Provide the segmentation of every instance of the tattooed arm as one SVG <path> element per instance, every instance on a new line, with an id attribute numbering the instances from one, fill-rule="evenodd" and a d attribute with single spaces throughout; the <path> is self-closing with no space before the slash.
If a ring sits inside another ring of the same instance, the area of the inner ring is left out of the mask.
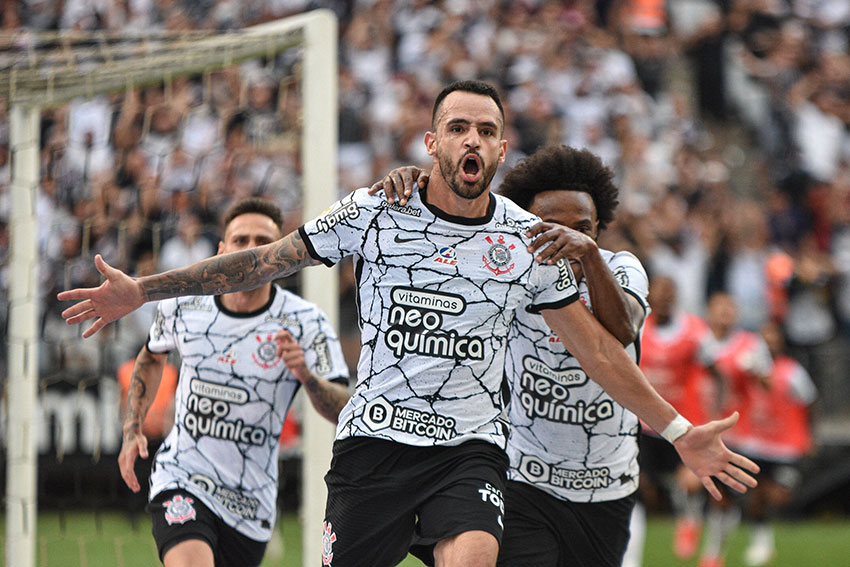
<path id="1" fill-rule="evenodd" d="M 126 409 L 122 425 L 123 439 L 118 461 L 122 477 L 129 488 L 134 492 L 139 492 L 140 486 L 134 471 L 134 467 L 137 457 L 148 458 L 148 441 L 143 432 L 143 424 L 148 411 L 152 405 L 162 378 L 163 370 L 166 364 L 167 354 L 161 354 L 151 353 L 144 345 L 136 358 L 128 390 Z"/>
<path id="2" fill-rule="evenodd" d="M 286 330 L 281 330 L 276 334 L 277 348 L 277 355 L 282 358 L 289 369 L 302 384 L 312 404 L 319 414 L 333 423 L 338 423 L 338 415 L 349 399 L 349 392 L 347 387 L 340 383 L 332 382 L 314 373 L 307 367 L 302 348 Z"/>
<path id="3" fill-rule="evenodd" d="M 310 256 L 299 232 L 295 231 L 273 243 L 236 252 L 214 256 L 185 267 L 154 275 L 137 278 L 133 278 L 107 264 L 99 254 L 95 258 L 95 266 L 106 279 L 98 288 L 80 288 L 59 293 L 58 300 L 81 300 L 61 313 L 69 325 L 95 319 L 94 323 L 82 333 L 84 338 L 90 337 L 111 322 L 133 311 L 146 302 L 187 295 L 215 295 L 253 289 L 271 281 L 291 274 L 306 266 L 319 264 Z"/>

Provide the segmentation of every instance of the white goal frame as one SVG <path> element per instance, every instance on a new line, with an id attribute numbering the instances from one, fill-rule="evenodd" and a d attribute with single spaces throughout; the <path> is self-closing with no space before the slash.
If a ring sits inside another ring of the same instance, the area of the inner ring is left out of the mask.
<path id="1" fill-rule="evenodd" d="M 37 459 L 35 420 L 38 378 L 38 293 L 38 263 L 36 201 L 39 182 L 39 123 L 42 108 L 66 103 L 73 98 L 120 90 L 130 84 L 140 84 L 186 75 L 203 73 L 214 64 L 187 60 L 173 67 L 166 67 L 128 79 L 128 70 L 112 76 L 93 74 L 79 78 L 75 69 L 53 73 L 43 81 L 34 74 L 25 80 L 26 70 L 5 75 L 10 103 L 10 147 L 12 162 L 10 233 L 10 265 L 7 402 L 6 566 L 35 567 L 37 503 L 36 495 Z M 302 110 L 301 137 L 303 209 L 304 219 L 317 216 L 336 199 L 337 183 L 338 104 L 337 19 L 330 10 L 317 10 L 245 29 L 243 37 L 268 38 L 261 41 L 247 41 L 220 49 L 216 66 L 225 67 L 244 59 L 272 54 L 286 47 L 279 37 L 300 30 L 303 53 L 301 76 Z M 319 416 L 310 404 L 305 404 L 302 439 L 303 459 L 301 520 L 303 527 L 303 566 L 314 565 L 321 552 L 321 531 L 326 493 L 323 477 L 330 463 L 334 426 Z M 338 328 L 338 272 L 315 266 L 301 272 L 305 298 L 320 305 L 333 325 Z M 196 42 L 216 42 L 216 35 Z"/>

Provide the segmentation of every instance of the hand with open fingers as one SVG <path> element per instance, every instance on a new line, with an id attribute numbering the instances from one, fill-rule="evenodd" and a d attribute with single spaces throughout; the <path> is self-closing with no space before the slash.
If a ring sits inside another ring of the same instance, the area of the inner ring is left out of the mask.
<path id="1" fill-rule="evenodd" d="M 62 316 L 68 325 L 80 323 L 91 319 L 95 319 L 94 323 L 81 335 L 85 338 L 90 337 L 108 324 L 135 310 L 145 302 L 141 285 L 133 278 L 107 264 L 99 254 L 94 257 L 96 269 L 107 279 L 97 288 L 79 288 L 61 292 L 56 296 L 60 300 L 80 300 L 62 312 Z"/>
<path id="2" fill-rule="evenodd" d="M 691 428 L 674 442 L 674 446 L 679 454 L 683 463 L 699 477 L 704 487 L 717 501 L 723 497 L 711 477 L 719 480 L 737 492 L 743 493 L 757 485 L 757 481 L 749 473 L 757 474 L 760 468 L 751 460 L 728 449 L 721 439 L 721 434 L 732 427 L 738 420 L 739 414 L 736 412 L 726 418 Z"/>
<path id="3" fill-rule="evenodd" d="M 428 185 L 429 176 L 426 171 L 414 166 L 403 166 L 390 171 L 383 179 L 373 184 L 369 191 L 369 195 L 374 195 L 382 189 L 388 202 L 393 203 L 397 197 L 400 204 L 405 205 L 408 199 L 412 194 L 415 188 L 424 188 Z"/>
<path id="4" fill-rule="evenodd" d="M 299 381 L 303 383 L 312 376 L 306 364 L 303 350 L 288 331 L 284 330 L 280 330 L 276 333 L 275 340 L 277 344 L 276 353 L 278 357 L 282 358 L 287 367 Z"/>
<path id="5" fill-rule="evenodd" d="M 571 260 L 579 260 L 586 255 L 589 250 L 596 247 L 595 241 L 586 234 L 558 224 L 544 221 L 536 224 L 529 229 L 526 234 L 534 239 L 528 248 L 529 253 L 536 254 L 536 260 L 541 263 L 553 264 L 562 259 Z"/>
<path id="6" fill-rule="evenodd" d="M 137 457 L 144 459 L 148 459 L 148 440 L 142 433 L 134 433 L 133 435 L 124 438 L 118 458 L 118 462 L 121 475 L 125 483 L 132 491 L 136 493 L 140 491 L 141 487 L 135 473 L 134 468 Z"/>

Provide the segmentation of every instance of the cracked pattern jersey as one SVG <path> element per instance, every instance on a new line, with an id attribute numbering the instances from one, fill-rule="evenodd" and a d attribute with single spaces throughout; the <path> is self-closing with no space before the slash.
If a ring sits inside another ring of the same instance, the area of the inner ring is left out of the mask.
<path id="1" fill-rule="evenodd" d="M 281 329 L 287 329 L 304 351 L 307 367 L 325 379 L 347 381 L 348 371 L 336 334 L 319 307 L 273 284 L 269 302 L 258 311 L 247 313 L 234 313 L 225 308 L 216 296 L 185 297 L 160 301 L 149 336 L 148 349 L 155 354 L 177 349 L 181 357 L 180 377 L 175 399 L 175 424 L 155 456 L 150 479 L 150 499 L 165 490 L 181 488 L 193 494 L 237 531 L 254 540 L 269 541 L 275 520 L 278 479 L 279 435 L 290 405 L 300 383 L 276 354 L 275 333 Z"/>
<path id="2" fill-rule="evenodd" d="M 526 229 L 540 220 L 505 198 L 491 195 L 487 216 L 474 219 L 454 217 L 422 201 L 422 193 L 415 193 L 405 206 L 387 203 L 382 196 L 371 196 L 362 188 L 345 197 L 320 216 L 299 229 L 311 255 L 329 266 L 347 256 L 354 256 L 362 344 L 354 393 L 340 415 L 336 439 L 360 436 L 386 439 L 416 446 L 455 445 L 477 438 L 504 447 L 506 434 L 501 387 L 503 382 L 506 338 L 515 310 L 557 308 L 578 299 L 574 278 L 567 264 L 541 265 L 527 251 Z"/>
<path id="3" fill-rule="evenodd" d="M 597 383 L 591 380 L 539 314 L 517 311 L 517 318 L 509 336 L 506 373 L 511 381 L 511 398 L 508 415 L 512 427 L 508 447 L 510 462 L 509 478 L 535 487 L 558 498 L 575 502 L 599 502 L 623 498 L 636 490 L 638 485 L 637 436 L 639 426 L 637 417 L 612 400 Z M 635 297 L 648 313 L 648 281 L 643 267 L 632 253 L 600 250 L 603 258 L 625 292 Z M 580 300 L 592 311 L 587 285 L 583 279 L 579 284 Z M 625 349 L 636 362 L 639 357 L 640 333 L 637 340 Z"/>

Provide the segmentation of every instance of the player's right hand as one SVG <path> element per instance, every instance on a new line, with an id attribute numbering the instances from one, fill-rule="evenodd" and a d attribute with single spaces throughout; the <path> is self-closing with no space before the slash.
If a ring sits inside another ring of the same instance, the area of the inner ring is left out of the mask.
<path id="1" fill-rule="evenodd" d="M 744 456 L 729 450 L 722 441 L 721 435 L 738 421 L 739 414 L 735 412 L 724 419 L 712 421 L 702 425 L 692 427 L 674 442 L 675 447 L 685 465 L 699 477 L 705 489 L 718 501 L 722 499 L 722 495 L 714 483 L 712 476 L 739 493 L 745 493 L 747 489 L 757 487 L 757 480 L 750 475 L 760 472 L 758 465 Z"/>
<path id="2" fill-rule="evenodd" d="M 81 300 L 62 312 L 62 316 L 68 325 L 80 323 L 96 318 L 93 324 L 83 332 L 82 336 L 87 339 L 111 322 L 131 312 L 141 306 L 145 301 L 141 286 L 136 279 L 129 276 L 119 270 L 108 265 L 98 253 L 94 259 L 96 268 L 106 279 L 98 288 L 79 288 L 61 292 L 56 296 L 60 301 L 71 300 Z"/>
<path id="3" fill-rule="evenodd" d="M 144 459 L 148 459 L 148 440 L 140 431 L 129 436 L 125 436 L 122 445 L 118 458 L 118 462 L 121 475 L 126 485 L 135 493 L 139 492 L 141 488 L 135 473 L 134 467 L 137 457 Z"/>
<path id="4" fill-rule="evenodd" d="M 400 204 L 405 205 L 408 199 L 416 188 L 424 188 L 428 185 L 429 175 L 426 171 L 414 166 L 403 166 L 390 171 L 383 179 L 373 184 L 369 191 L 369 195 L 375 195 L 378 191 L 383 190 L 388 202 L 393 203 L 397 197 Z"/>

